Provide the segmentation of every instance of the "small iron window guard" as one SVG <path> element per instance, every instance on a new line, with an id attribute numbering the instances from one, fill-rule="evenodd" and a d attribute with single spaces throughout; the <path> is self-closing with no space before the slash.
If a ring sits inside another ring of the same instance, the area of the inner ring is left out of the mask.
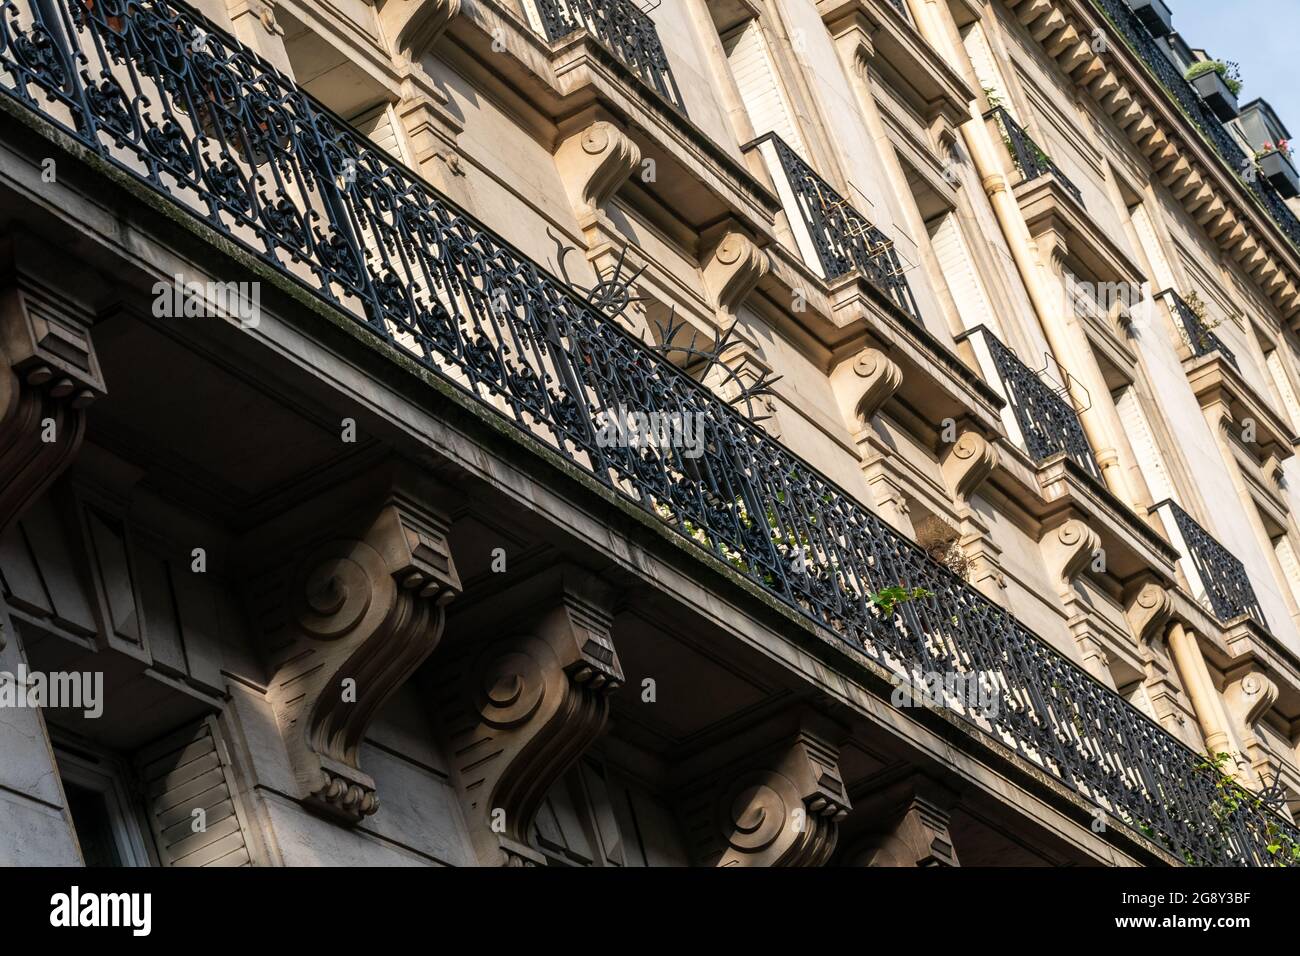
<path id="1" fill-rule="evenodd" d="M 1027 451 L 1037 463 L 1062 452 L 1091 478 L 1104 487 L 1104 480 L 1092 449 L 1085 435 L 1075 405 L 1057 389 L 1048 384 L 1041 375 L 1019 360 L 1011 349 L 1001 342 L 986 327 L 979 327 L 968 337 L 983 344 L 1001 381 Z"/>
<path id="2" fill-rule="evenodd" d="M 937 672 L 975 675 L 993 691 L 994 706 L 973 710 L 954 701 L 957 717 L 1188 864 L 1274 865 L 1300 841 L 1300 828 L 1244 796 L 1231 813 L 1222 812 L 1221 794 L 1245 792 L 1205 767 L 1205 760 L 942 565 L 716 395 L 624 331 L 607 310 L 605 282 L 586 295 L 563 283 L 391 158 L 256 55 L 179 0 L 0 0 L 0 94 L 40 117 L 48 137 L 66 136 L 85 157 L 168 198 L 217 234 L 363 327 L 397 354 L 512 424 L 526 441 L 545 449 L 647 513 L 845 644 L 846 651 L 904 679 Z M 670 444 L 631 447 L 598 439 L 602 422 L 625 411 L 692 416 L 702 436 L 701 454 L 693 457 Z M 873 596 L 901 585 L 928 595 L 883 613 Z"/>
<path id="3" fill-rule="evenodd" d="M 770 143 L 797 205 L 802 228 L 806 231 L 825 277 L 829 281 L 856 270 L 916 323 L 921 324 L 920 313 L 906 276 L 903 264 L 892 241 L 836 191 L 776 133 L 769 133 L 755 141 L 756 147 Z"/>
<path id="4" fill-rule="evenodd" d="M 1217 352 L 1235 369 L 1239 369 L 1235 354 L 1214 332 L 1201 316 L 1172 288 L 1158 294 L 1166 297 L 1181 326 L 1184 339 L 1195 356 L 1199 357 Z"/>
<path id="5" fill-rule="evenodd" d="M 685 106 L 654 22 L 633 0 L 533 0 L 547 39 L 553 42 L 582 29 L 586 30 L 644 82 L 682 114 L 686 114 Z"/>
<path id="6" fill-rule="evenodd" d="M 1212 536 L 1184 510 L 1170 499 L 1154 507 L 1157 512 L 1164 512 L 1173 518 L 1173 544 L 1191 563 L 1183 568 L 1188 577 L 1194 596 L 1207 602 L 1218 621 L 1227 622 L 1245 616 L 1251 617 L 1262 629 L 1268 630 L 1268 625 L 1243 563 Z M 1170 530 L 1170 522 L 1165 520 L 1166 529 Z"/>
<path id="7" fill-rule="evenodd" d="M 997 122 L 1014 164 L 1026 182 L 1049 173 L 1076 201 L 1080 206 L 1084 205 L 1082 193 L 1028 134 L 1010 115 L 1005 107 L 995 107 L 985 116 Z"/>

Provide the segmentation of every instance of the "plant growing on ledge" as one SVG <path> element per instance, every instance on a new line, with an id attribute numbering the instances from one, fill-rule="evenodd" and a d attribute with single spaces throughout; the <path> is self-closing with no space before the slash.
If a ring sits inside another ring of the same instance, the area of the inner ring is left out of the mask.
<path id="1" fill-rule="evenodd" d="M 941 518 L 934 516 L 929 516 L 916 528 L 916 542 L 931 559 L 945 567 L 955 575 L 963 580 L 968 580 L 974 563 L 960 546 L 960 531 Z"/>
<path id="2" fill-rule="evenodd" d="M 868 596 L 869 602 L 883 611 L 885 617 L 891 617 L 897 605 L 911 601 L 932 596 L 932 592 L 922 587 L 908 588 L 900 585 L 885 588 Z"/>
<path id="3" fill-rule="evenodd" d="M 1263 809 L 1265 803 L 1261 796 L 1246 789 L 1236 781 L 1235 776 L 1227 773 L 1232 761 L 1231 755 L 1224 751 L 1204 758 L 1194 769 L 1197 773 L 1210 774 L 1214 777 L 1215 794 L 1208 808 L 1217 821 L 1225 825 L 1244 810 L 1255 811 L 1245 819 L 1250 820 Z M 1280 867 L 1300 866 L 1300 844 L 1293 839 L 1273 820 L 1264 818 L 1263 845 L 1271 864 Z M 1227 835 L 1221 835 L 1221 839 L 1227 842 Z"/>
<path id="4" fill-rule="evenodd" d="M 1234 61 L 1211 60 L 1203 60 L 1192 64 L 1184 74 L 1184 78 L 1190 82 L 1201 76 L 1211 72 L 1218 73 L 1231 93 L 1236 96 L 1242 88 L 1243 83 L 1241 79 L 1239 65 Z"/>
<path id="5" fill-rule="evenodd" d="M 1271 141 L 1265 141 L 1254 153 L 1254 158 L 1257 162 L 1264 157 L 1276 151 L 1289 158 L 1293 155 L 1288 139 L 1279 139 L 1276 144 Z"/>

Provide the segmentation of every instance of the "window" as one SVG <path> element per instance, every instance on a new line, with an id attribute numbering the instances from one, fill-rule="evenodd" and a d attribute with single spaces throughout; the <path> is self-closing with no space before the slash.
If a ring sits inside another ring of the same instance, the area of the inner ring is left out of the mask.
<path id="1" fill-rule="evenodd" d="M 150 862 L 134 803 L 130 798 L 123 775 L 112 758 L 85 752 L 75 752 L 68 748 L 56 748 L 56 757 L 69 811 L 86 867 L 149 866 Z"/>

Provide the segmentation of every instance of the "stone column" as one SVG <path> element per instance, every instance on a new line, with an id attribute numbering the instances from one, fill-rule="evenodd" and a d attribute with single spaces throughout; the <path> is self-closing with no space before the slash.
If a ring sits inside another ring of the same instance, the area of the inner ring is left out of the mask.
<path id="1" fill-rule="evenodd" d="M 1206 749 L 1211 756 L 1225 751 L 1231 755 L 1235 766 L 1243 760 L 1241 747 L 1232 731 L 1223 701 L 1213 681 L 1201 651 L 1196 635 L 1178 620 L 1169 625 L 1167 640 L 1174 662 L 1191 702 L 1204 736 Z"/>

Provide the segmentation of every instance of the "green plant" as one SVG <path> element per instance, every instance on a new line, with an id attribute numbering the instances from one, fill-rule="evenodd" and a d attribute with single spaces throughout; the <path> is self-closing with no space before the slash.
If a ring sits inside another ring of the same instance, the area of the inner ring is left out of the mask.
<path id="1" fill-rule="evenodd" d="M 890 586 L 868 596 L 869 601 L 875 606 L 880 607 L 886 617 L 891 617 L 897 605 L 914 600 L 932 596 L 932 592 L 922 587 L 907 588 L 903 586 Z"/>
<path id="2" fill-rule="evenodd" d="M 985 93 L 990 109 L 996 109 L 1004 106 L 1001 96 L 995 88 L 991 87 L 983 87 L 983 92 Z"/>
<path id="3" fill-rule="evenodd" d="M 1238 94 L 1243 84 L 1240 76 L 1239 65 L 1234 61 L 1211 60 L 1202 60 L 1191 65 L 1185 73 L 1185 78 L 1190 82 L 1201 76 L 1211 72 L 1218 73 L 1234 96 Z"/>

